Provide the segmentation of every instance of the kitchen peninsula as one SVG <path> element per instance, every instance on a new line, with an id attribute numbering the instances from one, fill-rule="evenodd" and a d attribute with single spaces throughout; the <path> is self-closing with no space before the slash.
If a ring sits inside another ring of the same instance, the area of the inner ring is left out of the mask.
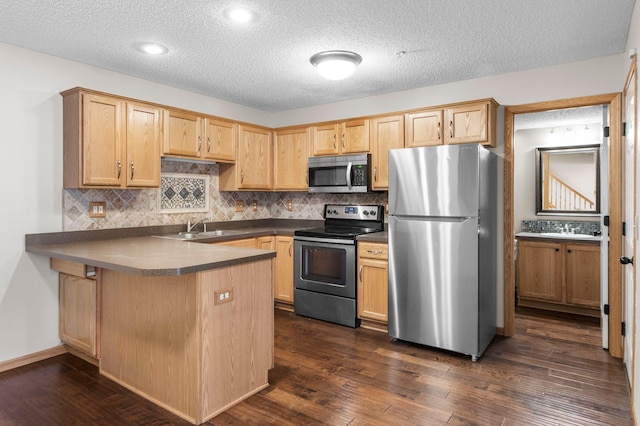
<path id="1" fill-rule="evenodd" d="M 52 267 L 61 272 L 61 298 L 62 294 L 62 278 L 78 265 L 92 275 L 95 267 L 97 338 L 95 356 L 102 374 L 194 424 L 201 424 L 235 404 L 268 386 L 268 371 L 273 365 L 273 260 L 275 253 L 269 250 L 248 249 L 143 236 L 133 238 L 27 245 L 26 251 L 52 257 Z"/>

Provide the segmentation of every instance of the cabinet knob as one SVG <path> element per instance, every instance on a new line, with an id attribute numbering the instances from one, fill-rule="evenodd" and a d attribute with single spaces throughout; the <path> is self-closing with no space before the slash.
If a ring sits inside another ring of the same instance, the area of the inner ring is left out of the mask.
<path id="1" fill-rule="evenodd" d="M 438 122 L 437 128 L 437 132 L 438 140 L 442 139 L 441 138 L 441 122 Z"/>
<path id="2" fill-rule="evenodd" d="M 121 175 L 122 167 L 121 161 L 119 160 L 117 160 L 117 178 L 119 179 Z"/>
<path id="3" fill-rule="evenodd" d="M 566 250 L 569 252 L 567 253 L 572 253 L 572 250 L 570 249 Z"/>
<path id="4" fill-rule="evenodd" d="M 359 278 L 360 282 L 362 282 L 362 278 L 363 266 L 361 265 L 359 269 Z"/>
<path id="5" fill-rule="evenodd" d="M 559 248 L 555 248 L 556 253 L 557 252 L 561 250 Z"/>
<path id="6" fill-rule="evenodd" d="M 377 166 L 374 166 L 374 181 L 378 182 L 377 181 Z"/>
<path id="7" fill-rule="evenodd" d="M 198 140 L 198 145 L 197 152 L 200 153 L 201 151 L 201 145 L 202 145 L 201 141 L 201 137 L 199 135 Z"/>
<path id="8" fill-rule="evenodd" d="M 207 144 L 208 142 L 207 152 L 210 153 L 211 151 L 211 142 L 210 137 L 207 137 Z"/>
<path id="9" fill-rule="evenodd" d="M 130 163 L 131 176 L 131 180 L 133 180 L 134 176 L 134 171 L 135 171 L 134 167 L 134 163 L 132 160 Z"/>
<path id="10" fill-rule="evenodd" d="M 453 120 L 451 120 L 449 126 L 450 133 L 450 137 L 453 138 Z"/>

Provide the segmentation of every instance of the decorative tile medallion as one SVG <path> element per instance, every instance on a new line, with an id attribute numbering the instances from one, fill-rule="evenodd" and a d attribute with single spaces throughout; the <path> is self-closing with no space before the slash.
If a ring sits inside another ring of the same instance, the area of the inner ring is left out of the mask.
<path id="1" fill-rule="evenodd" d="M 209 175 L 186 174 L 170 173 L 162 173 L 160 187 L 158 197 L 158 209 L 159 213 L 209 212 Z"/>

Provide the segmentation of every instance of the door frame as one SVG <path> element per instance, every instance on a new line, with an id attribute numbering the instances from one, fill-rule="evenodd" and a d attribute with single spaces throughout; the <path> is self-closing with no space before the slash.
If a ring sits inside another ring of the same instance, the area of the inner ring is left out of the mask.
<path id="1" fill-rule="evenodd" d="M 621 177 L 618 173 L 621 169 L 621 101 L 622 97 L 621 93 L 606 94 L 534 103 L 505 107 L 504 121 L 505 125 L 504 150 L 504 336 L 511 336 L 515 335 L 515 287 L 514 242 L 514 174 L 513 161 L 514 139 L 514 115 L 560 109 L 608 104 L 609 108 L 609 212 L 610 222 L 608 230 L 610 235 L 610 243 L 608 264 L 609 274 L 609 354 L 620 359 L 623 355 L 621 330 L 622 314 L 622 270 L 619 260 L 622 254 L 622 238 Z"/>

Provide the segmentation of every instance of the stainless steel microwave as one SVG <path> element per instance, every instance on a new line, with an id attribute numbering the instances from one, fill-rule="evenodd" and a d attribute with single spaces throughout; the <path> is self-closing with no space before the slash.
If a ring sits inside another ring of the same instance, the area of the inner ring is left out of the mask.
<path id="1" fill-rule="evenodd" d="M 308 171 L 309 187 L 308 192 L 313 193 L 359 193 L 370 192 L 371 188 L 370 163 L 370 154 L 355 154 L 348 155 L 317 157 L 310 157 L 308 161 Z"/>

